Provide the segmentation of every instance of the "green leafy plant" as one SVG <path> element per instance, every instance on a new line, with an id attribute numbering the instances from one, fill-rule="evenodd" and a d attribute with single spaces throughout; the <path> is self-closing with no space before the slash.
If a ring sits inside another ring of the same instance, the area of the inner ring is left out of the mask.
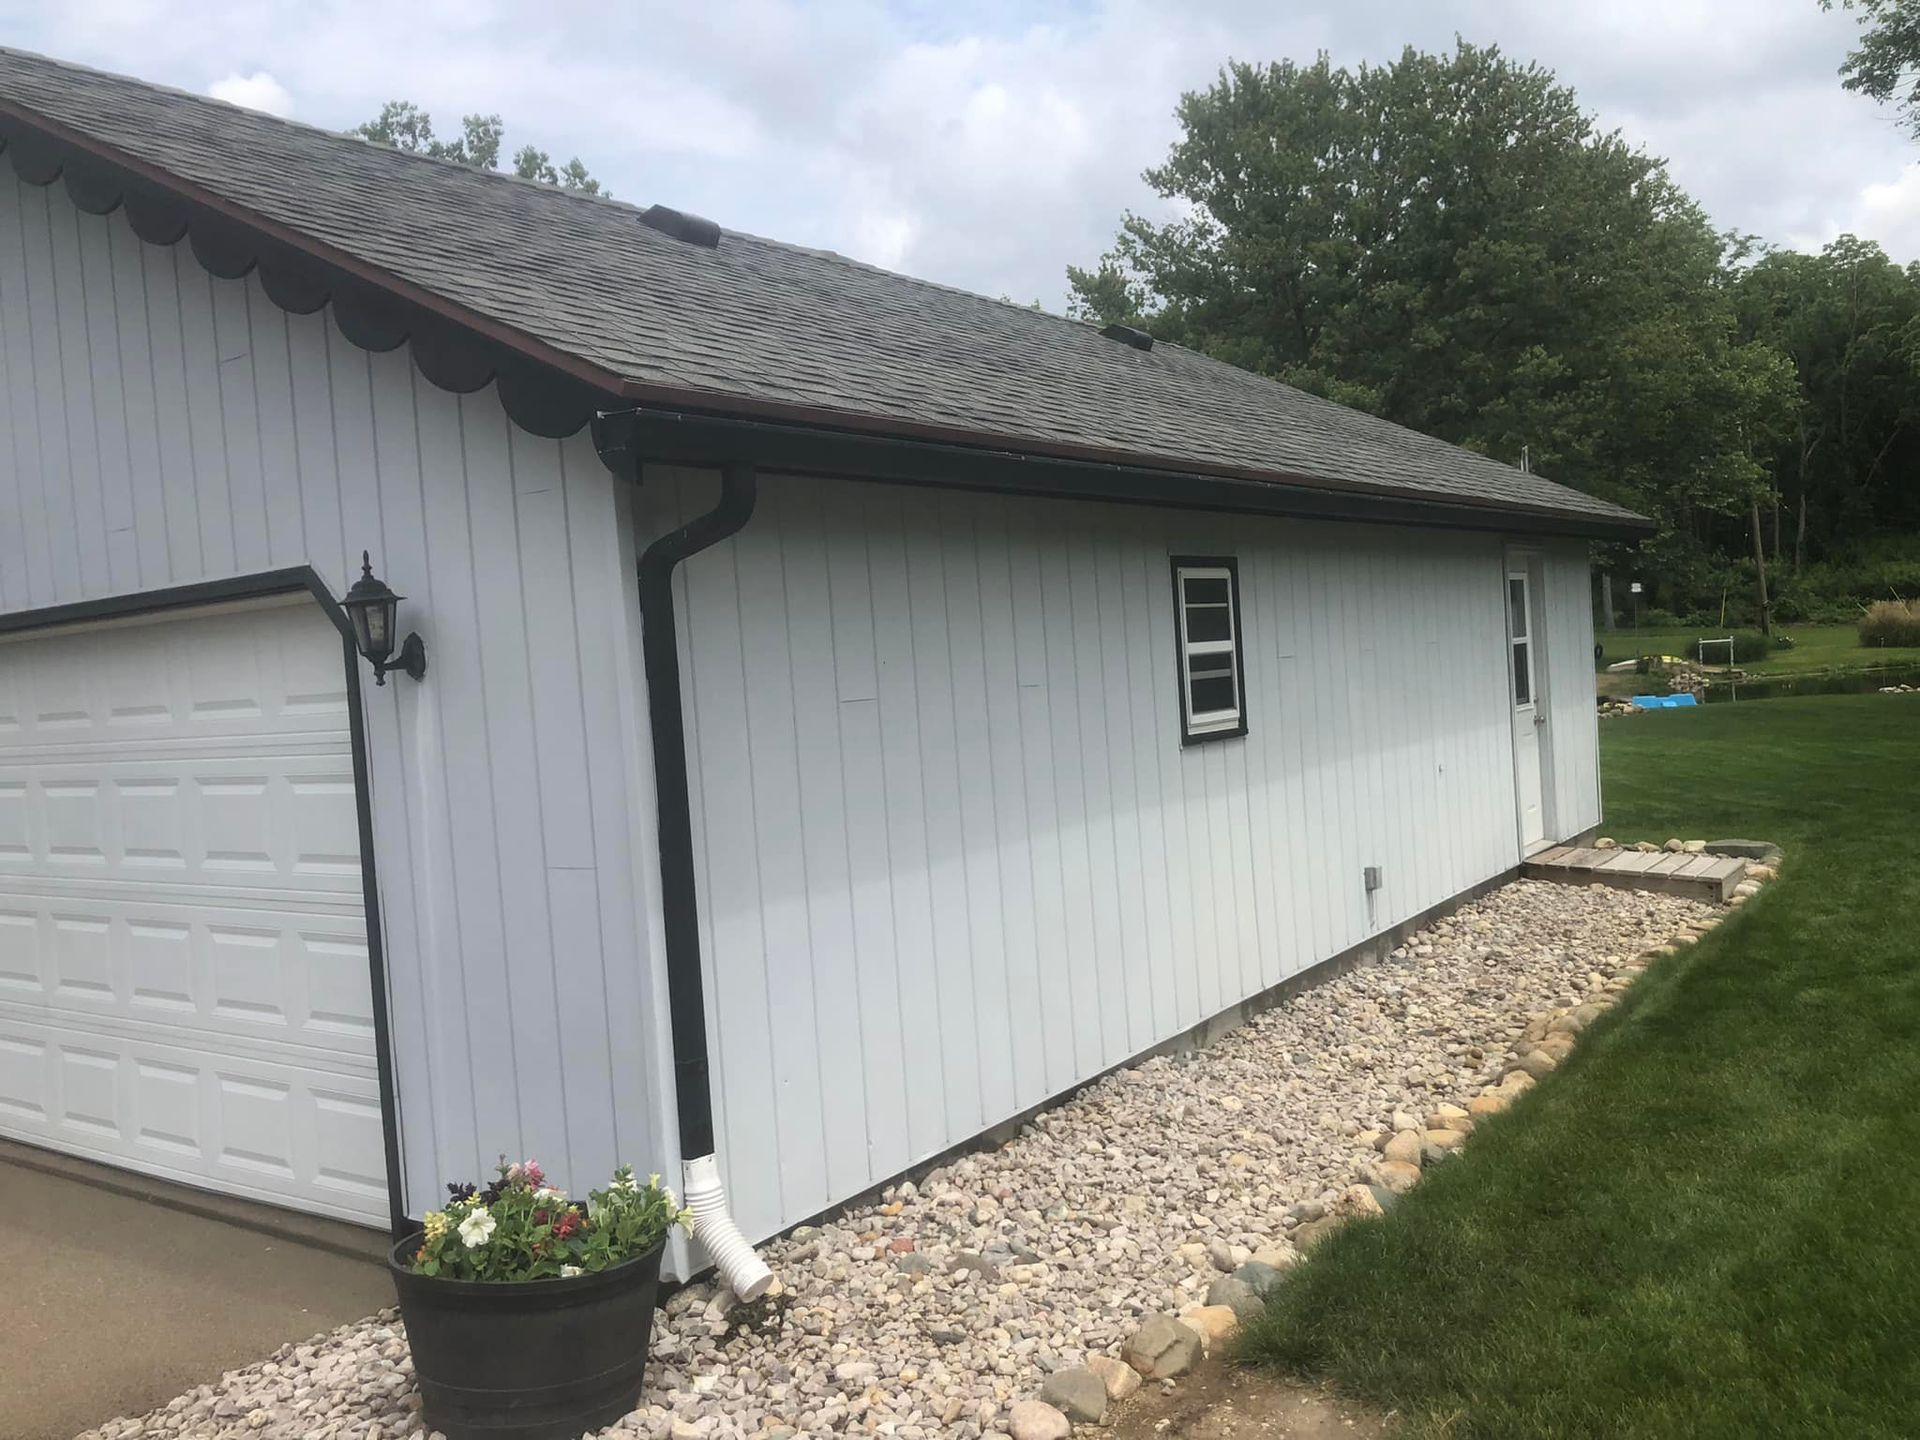
<path id="1" fill-rule="evenodd" d="M 452 1279 L 501 1282 L 564 1278 L 600 1271 L 647 1253 L 661 1243 L 675 1224 L 690 1226 L 691 1216 L 656 1174 L 640 1185 L 629 1166 L 620 1166 L 606 1188 L 592 1191 L 586 1201 L 571 1200 L 563 1190 L 551 1185 L 535 1160 L 508 1163 L 503 1156 L 495 1180 L 483 1189 L 468 1183 L 450 1184 L 448 1204 L 424 1216 L 420 1243 L 410 1262 L 415 1273 Z"/>

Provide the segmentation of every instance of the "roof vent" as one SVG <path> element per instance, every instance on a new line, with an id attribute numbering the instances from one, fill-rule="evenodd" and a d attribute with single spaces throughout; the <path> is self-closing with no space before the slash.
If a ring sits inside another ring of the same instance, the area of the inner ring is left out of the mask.
<path id="1" fill-rule="evenodd" d="M 717 223 L 708 219 L 656 203 L 640 215 L 640 222 L 657 231 L 688 244 L 710 249 L 718 249 L 721 231 Z"/>
<path id="2" fill-rule="evenodd" d="M 1152 336 L 1143 330 L 1116 323 L 1105 326 L 1099 333 L 1103 336 L 1121 342 L 1143 352 L 1149 352 L 1153 347 L 1154 341 Z"/>

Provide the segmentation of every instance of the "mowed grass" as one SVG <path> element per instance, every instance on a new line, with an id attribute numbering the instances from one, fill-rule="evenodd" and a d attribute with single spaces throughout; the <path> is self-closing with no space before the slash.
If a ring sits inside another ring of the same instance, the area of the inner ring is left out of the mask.
<path id="1" fill-rule="evenodd" d="M 1624 839 L 1738 835 L 1775 840 L 1788 851 L 1783 876 L 1700 944 L 1652 967 L 1622 1005 L 1590 1030 L 1568 1064 L 1433 1173 L 1384 1219 L 1352 1224 L 1319 1247 L 1243 1340 L 1245 1357 L 1330 1379 L 1349 1392 L 1400 1410 L 1410 1435 L 1461 1437 L 1648 1436 L 1911 1436 L 1920 1433 L 1920 861 L 1920 696 L 1863 695 L 1773 701 L 1666 714 L 1601 727 L 1608 831 Z"/>
<path id="2" fill-rule="evenodd" d="M 1920 664 L 1920 647 L 1869 647 L 1861 645 L 1854 625 L 1782 625 L 1777 626 L 1777 633 L 1793 638 L 1794 646 L 1774 651 L 1763 659 L 1741 665 L 1745 673 L 1778 675 L 1887 666 Z M 1695 641 L 1701 638 L 1723 637 L 1732 632 L 1727 627 L 1677 630 L 1620 630 L 1598 633 L 1604 664 L 1645 655 L 1670 655 L 1697 660 Z M 1725 646 L 1710 646 L 1706 653 L 1708 666 L 1718 668 L 1725 663 Z"/>

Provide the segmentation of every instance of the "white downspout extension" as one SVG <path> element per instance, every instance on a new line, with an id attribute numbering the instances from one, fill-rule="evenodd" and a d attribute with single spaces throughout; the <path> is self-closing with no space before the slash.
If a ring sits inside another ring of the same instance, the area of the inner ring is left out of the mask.
<path id="1" fill-rule="evenodd" d="M 729 1213 L 716 1157 L 711 1154 L 683 1162 L 683 1197 L 688 1208 L 693 1214 L 693 1234 L 703 1245 L 722 1277 L 740 1300 L 748 1303 L 761 1297 L 771 1285 L 775 1276 L 750 1245 Z"/>

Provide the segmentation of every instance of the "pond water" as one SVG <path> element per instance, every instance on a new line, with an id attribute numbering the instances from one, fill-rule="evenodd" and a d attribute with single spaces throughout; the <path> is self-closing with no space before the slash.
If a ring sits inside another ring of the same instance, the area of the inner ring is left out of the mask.
<path id="1" fill-rule="evenodd" d="M 1704 704 L 1795 696 L 1872 693 L 1884 687 L 1905 684 L 1920 685 L 1920 666 L 1906 665 L 1843 673 L 1817 673 L 1740 680 L 1735 694 L 1723 679 L 1712 678 L 1701 698 Z"/>

